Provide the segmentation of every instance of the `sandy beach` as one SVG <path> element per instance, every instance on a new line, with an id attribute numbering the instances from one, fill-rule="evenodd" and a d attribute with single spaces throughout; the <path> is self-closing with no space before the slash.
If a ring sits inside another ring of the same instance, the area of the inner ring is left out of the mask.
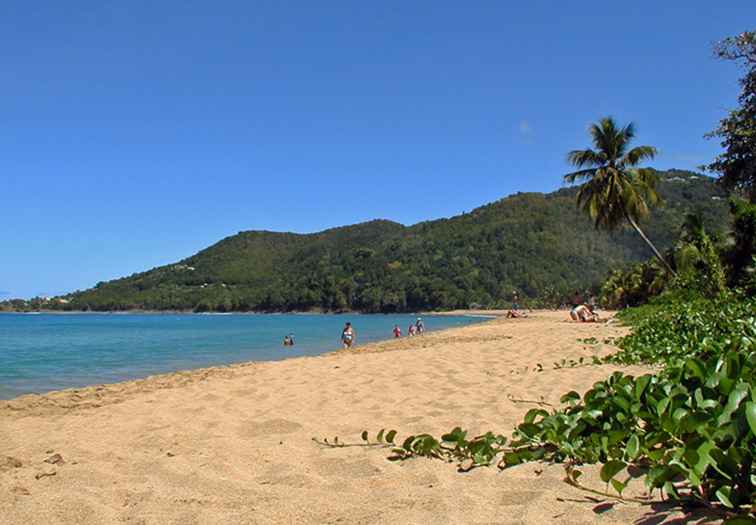
<path id="1" fill-rule="evenodd" d="M 351 523 L 370 524 L 659 523 L 671 518 L 663 505 L 615 502 L 566 485 L 561 465 L 527 464 L 500 472 L 492 467 L 459 474 L 454 465 L 420 458 L 399 463 L 387 461 L 388 450 L 353 448 L 332 449 L 319 446 L 311 438 L 339 436 L 342 441 L 358 442 L 361 431 L 397 428 L 400 439 L 412 432 L 441 433 L 459 425 L 474 433 L 492 430 L 509 435 L 516 422 L 539 400 L 558 405 L 560 395 L 574 389 L 582 392 L 617 368 L 605 365 L 555 369 L 553 362 L 607 354 L 614 349 L 603 340 L 627 333 L 619 324 L 579 324 L 566 322 L 567 312 L 535 312 L 527 319 L 499 319 L 413 338 L 384 342 L 316 357 L 247 364 L 162 375 L 143 380 L 23 397 L 0 403 L 0 520 L 3 524 L 110 523 L 148 524 Z M 586 484 L 603 490 L 595 467 L 584 468 Z M 632 368 L 625 371 L 644 374 L 645 368 Z M 585 344 L 584 338 L 596 338 L 598 344 Z"/>

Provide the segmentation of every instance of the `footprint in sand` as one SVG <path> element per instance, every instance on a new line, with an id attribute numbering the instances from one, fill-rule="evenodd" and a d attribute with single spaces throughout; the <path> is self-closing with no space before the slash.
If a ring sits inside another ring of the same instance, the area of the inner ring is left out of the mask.
<path id="1" fill-rule="evenodd" d="M 302 428 L 301 424 L 284 419 L 274 419 L 265 421 L 248 421 L 243 423 L 238 433 L 241 438 L 250 438 L 274 435 L 290 434 L 295 432 Z"/>
<path id="2" fill-rule="evenodd" d="M 503 506 L 509 506 L 526 505 L 531 503 L 542 496 L 544 492 L 534 491 L 506 491 L 499 502 Z"/>
<path id="3" fill-rule="evenodd" d="M 315 465 L 319 474 L 328 477 L 336 477 L 344 479 L 353 478 L 367 478 L 379 475 L 381 471 L 368 460 L 359 460 L 353 461 L 337 458 L 321 459 Z"/>

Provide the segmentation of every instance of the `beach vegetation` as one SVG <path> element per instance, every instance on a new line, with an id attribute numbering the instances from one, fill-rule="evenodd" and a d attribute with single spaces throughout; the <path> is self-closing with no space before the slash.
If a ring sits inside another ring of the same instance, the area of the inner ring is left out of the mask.
<path id="1" fill-rule="evenodd" d="M 739 81 L 741 89 L 738 99 L 738 107 L 730 111 L 726 117 L 721 120 L 717 128 L 706 136 L 713 138 L 718 138 L 724 151 L 705 168 L 719 175 L 718 181 L 722 186 L 747 198 L 752 203 L 756 203 L 756 31 L 745 31 L 739 35 L 724 39 L 715 46 L 715 53 L 719 58 L 737 62 L 744 68 L 744 75 Z"/>
<path id="2" fill-rule="evenodd" d="M 738 198 L 731 198 L 730 205 L 732 227 L 727 235 L 711 234 L 707 231 L 699 214 L 693 213 L 687 215 L 681 228 L 678 240 L 667 252 L 667 257 L 675 267 L 678 275 L 672 280 L 656 260 L 650 260 L 612 271 L 600 289 L 600 300 L 605 307 L 616 308 L 642 305 L 663 294 L 686 295 L 691 301 L 700 296 L 713 297 L 723 293 L 727 287 L 740 289 L 747 293 L 756 293 L 756 206 Z"/>

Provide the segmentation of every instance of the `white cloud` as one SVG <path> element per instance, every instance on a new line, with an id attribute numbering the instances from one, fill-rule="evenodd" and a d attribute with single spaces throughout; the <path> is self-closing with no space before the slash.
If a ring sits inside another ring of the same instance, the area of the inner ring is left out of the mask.
<path id="1" fill-rule="evenodd" d="M 530 122 L 527 120 L 521 120 L 519 123 L 519 128 L 520 134 L 524 137 L 531 137 L 533 134 L 533 129 Z"/>

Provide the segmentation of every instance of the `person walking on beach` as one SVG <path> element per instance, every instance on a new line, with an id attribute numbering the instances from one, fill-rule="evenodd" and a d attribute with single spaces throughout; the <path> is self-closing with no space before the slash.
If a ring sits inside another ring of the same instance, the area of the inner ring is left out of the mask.
<path id="1" fill-rule="evenodd" d="M 424 323 L 422 319 L 423 318 L 418 317 L 416 323 L 415 322 L 416 330 L 418 335 L 422 335 L 423 334 L 425 330 Z"/>
<path id="2" fill-rule="evenodd" d="M 519 310 L 519 295 L 517 291 L 516 290 L 512 292 L 512 306 L 511 311 L 515 311 Z"/>
<path id="3" fill-rule="evenodd" d="M 400 338 L 402 335 L 401 329 L 398 324 L 394 326 L 393 333 L 395 338 Z"/>
<path id="4" fill-rule="evenodd" d="M 342 343 L 344 348 L 351 348 L 351 347 L 356 339 L 356 335 L 354 330 L 350 322 L 347 322 L 342 332 L 341 337 Z"/>

